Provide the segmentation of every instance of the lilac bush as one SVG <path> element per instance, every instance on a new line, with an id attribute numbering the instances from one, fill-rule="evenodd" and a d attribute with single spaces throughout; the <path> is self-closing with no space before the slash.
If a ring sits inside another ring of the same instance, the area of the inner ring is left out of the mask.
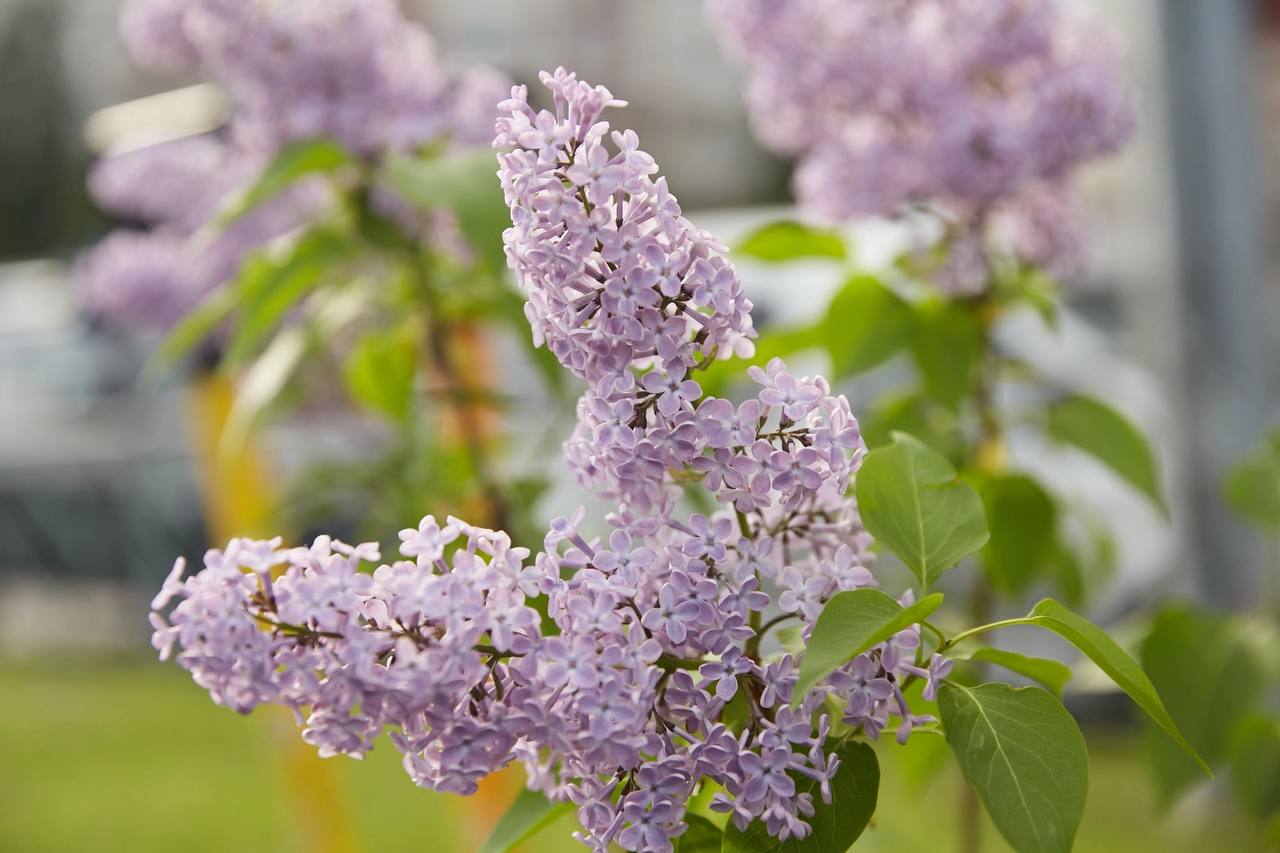
<path id="1" fill-rule="evenodd" d="M 874 215 L 900 216 L 923 204 L 941 217 L 954 247 L 944 283 L 957 290 L 981 289 L 986 273 L 981 247 L 990 240 L 1024 261 L 1060 274 L 1074 271 L 1081 259 L 1080 227 L 1068 184 L 1073 172 L 1084 163 L 1120 148 L 1132 131 L 1132 109 L 1108 35 L 1093 22 L 1055 0 L 709 0 L 714 27 L 748 72 L 747 98 L 755 133 L 774 151 L 799 158 L 793 186 L 802 208 L 825 220 Z"/>
<path id="2" fill-rule="evenodd" d="M 239 538 L 206 554 L 202 569 L 186 578 L 180 559 L 152 605 L 153 643 L 164 658 L 173 655 L 216 702 L 245 714 L 262 703 L 290 707 L 320 754 L 362 756 L 385 730 L 415 784 L 469 794 L 484 775 L 517 761 L 531 788 L 576 807 L 581 841 L 594 850 L 664 851 L 709 813 L 721 815 L 737 849 L 772 849 L 785 840 L 809 850 L 848 848 L 875 808 L 876 763 L 865 743 L 890 729 L 901 744 L 917 731 L 946 732 L 967 776 L 999 746 L 1020 787 L 1058 786 L 1060 796 L 1036 798 L 1068 847 L 1083 803 L 1083 742 L 1068 713 L 1045 691 L 952 682 L 953 645 L 1010 624 L 1070 625 L 1090 642 L 1071 639 L 1106 666 L 1125 656 L 1104 634 L 1050 601 L 1025 619 L 981 625 L 951 636 L 925 620 L 943 599 L 929 584 L 987 538 L 979 501 L 942 458 L 910 439 L 868 455 L 850 405 L 820 377 L 796 376 L 779 359 L 747 371 L 757 390 L 741 404 L 703 394 L 697 377 L 717 359 L 753 354 L 751 307 L 721 246 L 690 224 L 633 132 L 610 130 L 601 113 L 624 102 L 562 69 L 541 75 L 553 108 L 535 111 L 521 85 L 500 106 L 495 143 L 512 225 L 505 234 L 508 261 L 524 291 L 534 337 L 587 386 L 565 456 L 582 483 L 606 503 L 609 535 L 590 535 L 585 509 L 551 521 L 536 554 L 502 531 L 431 516 L 399 533 L 401 558 L 384 563 L 375 543 L 351 546 L 323 536 L 304 549 Z M 896 599 L 878 590 L 870 552 L 871 528 L 921 581 Z M 972 704 L 997 701 L 1013 727 L 972 738 Z M 1026 829 L 1021 811 L 1006 821 L 1006 799 L 983 800 L 1014 843 Z M 1031 728 L 1056 745 L 1044 756 L 1006 741 Z M 809 642 L 802 654 L 779 627 Z"/>
<path id="3" fill-rule="evenodd" d="M 412 153 L 428 147 L 473 147 L 489 141 L 493 106 L 503 97 L 509 82 L 498 72 L 480 66 L 453 72 L 439 59 L 428 31 L 405 20 L 394 0 L 273 0 L 264 3 L 251 0 L 128 0 L 121 13 L 121 32 L 134 59 L 158 70 L 202 74 L 225 88 L 233 107 L 224 129 L 113 154 L 96 163 L 89 181 L 92 196 L 101 208 L 129 222 L 127 231 L 88 253 L 78 268 L 92 308 L 125 324 L 168 328 L 210 292 L 233 277 L 249 253 L 341 210 L 342 194 L 321 180 L 299 182 L 229 222 L 227 213 L 287 146 L 318 139 L 331 140 L 369 168 L 395 153 Z M 442 244 L 454 236 L 448 225 L 405 216 L 406 204 L 382 190 L 376 201 L 388 213 L 413 220 L 405 230 L 433 231 Z M 160 269 L 172 257 L 168 289 Z"/>

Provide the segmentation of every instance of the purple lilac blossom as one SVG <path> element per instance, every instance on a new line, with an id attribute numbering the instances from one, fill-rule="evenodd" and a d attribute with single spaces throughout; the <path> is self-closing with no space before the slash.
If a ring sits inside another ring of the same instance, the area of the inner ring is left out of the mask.
<path id="1" fill-rule="evenodd" d="M 1076 270 L 1083 250 L 1074 218 L 1059 223 L 1049 212 L 1071 208 L 1067 180 L 1080 165 L 1120 148 L 1133 131 L 1132 109 L 1110 38 L 1093 21 L 1050 0 L 708 0 L 712 20 L 726 46 L 747 71 L 746 97 L 755 133 L 770 149 L 799 159 L 793 185 L 801 207 L 821 219 L 838 220 L 871 215 L 897 216 L 920 204 L 936 207 L 964 241 L 971 232 L 1019 258 L 1064 275 Z M 939 275 L 946 287 L 971 290 L 982 287 L 986 267 L 963 259 Z"/>
<path id="2" fill-rule="evenodd" d="M 614 98 L 561 70 L 542 78 L 555 94 L 556 112 L 534 113 L 518 86 L 498 123 L 499 158 L 515 225 L 507 234 L 509 257 L 529 295 L 529 315 L 536 337 L 590 385 L 578 431 L 566 449 L 579 468 L 597 459 L 587 484 L 615 500 L 607 538 L 584 535 L 585 509 L 551 521 L 539 553 L 514 546 L 506 534 L 429 516 L 399 534 L 402 559 L 364 571 L 381 558 L 373 544 L 352 547 L 322 536 L 309 548 L 284 549 L 279 541 L 236 540 L 205 555 L 204 569 L 185 579 L 180 561 L 153 603 L 154 644 L 164 658 L 172 655 L 217 702 L 244 713 L 265 702 L 293 708 L 320 754 L 363 755 L 385 729 L 415 783 L 439 790 L 469 793 L 484 774 L 518 760 L 532 788 L 577 805 L 581 841 L 594 850 L 669 851 L 685 828 L 685 801 L 703 785 L 721 786 L 711 805 L 743 828 L 756 819 L 778 840 L 808 836 L 817 796 L 827 801 L 839 762 L 827 744 L 834 726 L 875 738 L 892 723 L 901 741 L 930 718 L 912 713 L 902 689 L 920 678 L 931 696 L 951 662 L 924 654 L 916 625 L 850 661 L 791 705 L 799 670 L 797 656 L 761 642 L 769 625 L 792 621 L 807 635 L 826 601 L 838 591 L 874 585 L 867 536 L 848 491 L 864 451 L 856 419 L 821 377 L 797 377 L 778 360 L 748 371 L 760 391 L 741 405 L 703 396 L 692 375 L 720 351 L 749 352 L 750 307 L 714 240 L 689 226 L 632 133 L 619 133 L 607 152 L 598 112 Z M 710 515 L 678 510 L 674 483 L 702 483 L 723 507 Z M 814 794 L 798 791 L 797 776 L 818 783 Z M 546 624 L 530 605 L 539 596 L 545 601 Z"/>

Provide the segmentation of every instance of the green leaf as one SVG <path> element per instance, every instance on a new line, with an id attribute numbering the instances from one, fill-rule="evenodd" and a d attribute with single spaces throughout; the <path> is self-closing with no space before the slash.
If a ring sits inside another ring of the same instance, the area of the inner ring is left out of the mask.
<path id="1" fill-rule="evenodd" d="M 573 804 L 568 802 L 551 803 L 540 792 L 525 790 L 520 793 L 493 830 L 481 849 L 481 853 L 504 853 L 537 834 L 561 816 L 573 810 Z"/>
<path id="2" fill-rule="evenodd" d="M 1001 302 L 1010 303 L 1024 302 L 1039 314 L 1048 328 L 1056 330 L 1059 324 L 1059 289 L 1057 283 L 1043 271 L 1034 266 L 1024 265 L 1010 275 L 999 276 L 996 281 L 997 295 Z"/>
<path id="3" fill-rule="evenodd" d="M 390 157 L 385 165 L 383 179 L 387 186 L 423 210 L 448 210 L 452 213 L 463 236 L 476 254 L 477 261 L 494 273 L 505 274 L 507 267 L 502 237 L 503 231 L 510 226 L 510 217 L 497 176 L 497 163 L 493 151 L 473 150 L 467 152 L 427 158 L 417 157 Z"/>
<path id="4" fill-rule="evenodd" d="M 1066 684 L 1072 676 L 1072 670 L 1060 661 L 1029 656 L 1007 650 L 984 646 L 975 650 L 966 657 L 959 657 L 955 659 L 989 663 L 997 665 L 1037 681 L 1057 696 L 1061 697 Z"/>
<path id="5" fill-rule="evenodd" d="M 297 181 L 307 176 L 323 172 L 332 172 L 352 164 L 353 160 L 349 153 L 337 143 L 328 139 L 308 139 L 291 143 L 282 148 L 253 185 L 233 200 L 218 216 L 218 222 L 223 228 L 259 205 L 280 193 Z"/>
<path id="6" fill-rule="evenodd" d="M 1065 639 L 1086 655 L 1141 707 L 1153 720 L 1211 776 L 1213 772 L 1183 735 L 1167 711 L 1155 686 L 1139 665 L 1113 640 L 1100 628 L 1051 599 L 1044 599 L 1035 606 L 1025 621 L 1053 631 Z"/>
<path id="7" fill-rule="evenodd" d="M 849 279 L 833 298 L 824 321 L 824 336 L 832 361 L 836 378 L 853 376 L 880 364 L 907 346 L 911 338 L 912 324 L 912 309 L 898 296 L 872 276 L 858 275 Z"/>
<path id="8" fill-rule="evenodd" d="M 684 818 L 687 828 L 685 832 L 674 840 L 674 847 L 675 853 L 720 853 L 723 842 L 723 834 L 722 830 L 705 817 L 687 813 Z"/>
<path id="9" fill-rule="evenodd" d="M 826 604 L 816 623 L 803 657 L 792 699 L 793 706 L 798 705 L 808 691 L 838 667 L 900 631 L 925 619 L 942 603 L 943 596 L 938 593 L 929 595 L 905 608 L 890 596 L 877 589 L 865 588 L 838 592 Z"/>
<path id="10" fill-rule="evenodd" d="M 1011 474 L 991 477 L 982 484 L 981 493 L 990 530 L 990 539 L 983 550 L 982 561 L 987 578 L 998 590 L 1010 595 L 1016 595 L 1041 573 L 1052 556 L 1056 540 L 1056 508 L 1051 498 L 1038 483 L 1024 475 Z"/>
<path id="11" fill-rule="evenodd" d="M 979 378 L 984 347 L 982 327 L 977 314 L 962 304 L 933 299 L 916 304 L 911 350 L 921 374 L 925 392 L 932 398 L 954 409 L 970 398 Z"/>
<path id="12" fill-rule="evenodd" d="M 227 417 L 227 423 L 220 440 L 221 452 L 228 453 L 241 448 L 249 433 L 261 417 L 279 398 L 302 363 L 309 349 L 309 336 L 304 328 L 295 326 L 284 330 L 273 339 L 263 352 L 246 370 L 237 385 L 235 397 Z"/>
<path id="13" fill-rule="evenodd" d="M 864 525 L 874 538 L 894 552 L 909 567 L 925 590 L 944 572 L 988 542 L 988 530 L 981 499 L 969 486 L 958 481 L 955 470 L 947 460 L 909 435 L 896 433 L 892 445 L 871 451 L 863 462 L 856 481 L 857 500 Z"/>
<path id="14" fill-rule="evenodd" d="M 306 233 L 281 256 L 265 251 L 254 255 L 243 265 L 238 276 L 230 285 L 236 301 L 237 319 L 236 328 L 226 351 L 225 361 L 234 364 L 248 358 L 291 309 L 318 285 L 337 263 L 350 255 L 354 248 L 350 240 L 328 229 L 318 228 Z"/>
<path id="15" fill-rule="evenodd" d="M 1280 722 L 1265 717 L 1255 716 L 1243 721 L 1237 727 L 1232 740 L 1231 765 L 1233 785 L 1240 803 L 1248 814 L 1261 819 L 1280 813 Z"/>
<path id="16" fill-rule="evenodd" d="M 802 774 L 792 773 L 798 793 L 811 793 L 816 813 L 809 819 L 813 831 L 802 840 L 791 839 L 781 844 L 769 834 L 761 821 L 755 820 L 742 832 L 730 821 L 725 828 L 722 850 L 727 853 L 835 853 L 848 850 L 863 832 L 876 808 L 880 774 L 875 751 L 866 743 L 846 741 L 836 749 L 840 765 L 831 784 L 832 802 L 823 803 L 816 781 Z"/>
<path id="17" fill-rule="evenodd" d="M 1141 646 L 1142 663 L 1170 715 L 1200 756 L 1212 766 L 1219 766 L 1228 758 L 1232 728 L 1256 708 L 1261 696 L 1264 674 L 1238 624 L 1226 616 L 1177 605 L 1159 612 Z M 1180 792 L 1199 778 L 1197 765 L 1172 746 L 1166 738 L 1154 733 L 1147 744 L 1162 805 L 1169 806 Z"/>
<path id="18" fill-rule="evenodd" d="M 876 401 L 860 419 L 863 435 L 869 447 L 873 449 L 892 443 L 894 432 L 910 433 L 930 447 L 941 453 L 956 465 L 960 465 L 969 452 L 967 439 L 954 412 L 916 391 L 903 394 L 889 394 Z"/>
<path id="19" fill-rule="evenodd" d="M 1072 846 L 1083 812 L 1088 786 L 1088 756 L 1085 742 L 1074 719 L 1054 696 L 1036 687 L 1015 688 L 997 682 L 970 688 L 950 681 L 939 689 L 939 708 L 946 735 L 966 779 L 977 792 L 997 828 L 1015 850 L 1039 853 L 1066 853 Z"/>
<path id="20" fill-rule="evenodd" d="M 783 220 L 767 224 L 748 235 L 737 248 L 738 253 L 763 261 L 782 261 L 808 257 L 821 257 L 843 259 L 847 256 L 845 240 L 838 232 L 810 226 L 791 220 Z"/>
<path id="21" fill-rule="evenodd" d="M 1073 445 L 1095 457 L 1149 498 L 1163 514 L 1169 515 L 1161 488 L 1154 454 L 1145 437 L 1131 421 L 1100 401 L 1085 396 L 1071 396 L 1051 405 L 1048 417 L 1048 432 L 1057 439 Z"/>
<path id="22" fill-rule="evenodd" d="M 1224 496 L 1234 511 L 1242 517 L 1262 527 L 1272 529 L 1280 527 L 1280 428 L 1242 458 L 1230 471 L 1224 481 Z"/>
<path id="23" fill-rule="evenodd" d="M 418 351 L 411 327 L 405 326 L 398 330 L 388 331 L 383 330 L 367 335 L 359 340 L 345 361 L 343 373 L 348 391 L 355 400 L 372 410 L 399 421 L 409 414 L 412 404 Z"/>
<path id="24" fill-rule="evenodd" d="M 181 319 L 160 344 L 148 365 L 148 372 L 171 365 L 212 334 L 218 327 L 235 309 L 237 300 L 234 290 L 228 286 L 221 286 L 211 292 Z"/>

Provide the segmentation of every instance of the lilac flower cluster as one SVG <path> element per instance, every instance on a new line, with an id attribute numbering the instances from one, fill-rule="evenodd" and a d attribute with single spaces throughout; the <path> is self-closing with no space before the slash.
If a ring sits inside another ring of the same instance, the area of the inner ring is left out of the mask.
<path id="1" fill-rule="evenodd" d="M 757 135 L 773 150 L 800 157 L 794 186 L 801 205 L 825 219 L 901 214 L 910 204 L 931 204 L 957 223 L 961 242 L 989 237 L 987 226 L 1020 258 L 1062 272 L 1080 259 L 1068 180 L 1079 165 L 1117 149 L 1132 132 L 1132 109 L 1110 44 L 1098 27 L 1048 0 L 709 0 L 712 19 L 726 44 L 749 71 L 747 98 Z M 1065 235 L 1047 234 L 1061 220 Z M 964 284 L 963 257 L 955 279 Z"/>
<path id="2" fill-rule="evenodd" d="M 102 208 L 131 222 L 131 230 L 113 235 L 87 255 L 77 269 L 93 309 L 131 325 L 167 327 L 215 287 L 233 275 L 248 252 L 299 228 L 333 207 L 332 193 L 321 182 L 303 182 L 223 229 L 215 223 L 219 214 L 253 182 L 282 146 L 301 139 L 329 137 L 368 161 L 431 144 L 478 145 L 490 140 L 494 107 L 503 96 L 509 81 L 496 71 L 478 66 L 455 74 L 441 65 L 427 31 L 404 20 L 394 0 L 129 0 L 122 9 L 121 30 L 132 53 L 142 63 L 165 69 L 204 72 L 226 88 L 235 107 L 226 129 L 108 156 L 96 165 L 90 177 L 90 193 Z M 447 241 L 451 224 L 413 220 L 405 225 L 409 232 Z M 383 187 L 373 201 L 393 214 L 401 214 L 404 206 Z"/>
<path id="3" fill-rule="evenodd" d="M 334 138 L 351 150 L 367 155 L 412 148 L 449 136 L 464 144 L 479 144 L 489 139 L 493 109 L 509 84 L 503 76 L 487 68 L 474 68 L 454 75 L 441 65 L 428 31 L 405 20 L 395 0 L 130 0 L 122 10 L 121 33 L 135 58 L 164 70 L 203 71 L 226 88 L 237 107 L 232 129 L 238 145 L 270 153 L 291 140 L 318 137 Z"/>
<path id="4" fill-rule="evenodd" d="M 693 375 L 718 353 L 749 351 L 750 306 L 713 239 L 689 226 L 632 133 L 614 133 L 610 153 L 599 111 L 616 100 L 561 70 L 542 78 L 554 94 L 555 112 L 534 113 L 518 86 L 498 122 L 499 160 L 515 226 L 506 234 L 510 260 L 528 293 L 533 333 L 589 385 L 567 453 L 587 485 L 616 501 L 605 538 L 584 533 L 585 511 L 553 520 L 538 554 L 514 546 L 505 534 L 430 517 L 400 534 L 402 560 L 361 572 L 378 550 L 320 538 L 309 550 L 243 540 L 207 554 L 203 571 L 183 581 L 178 566 L 153 606 L 181 597 L 168 620 L 154 613 L 155 644 L 164 655 L 179 645 L 178 660 L 217 701 L 243 711 L 266 701 L 295 708 L 321 754 L 364 754 L 376 733 L 387 728 L 414 782 L 441 790 L 469 792 L 483 774 L 514 760 L 523 763 L 531 787 L 577 806 L 582 841 L 595 850 L 666 851 L 685 829 L 685 802 L 704 785 L 720 786 L 710 805 L 742 828 L 759 819 L 778 840 L 806 837 L 819 799 L 830 802 L 837 735 L 875 738 L 893 724 L 900 742 L 930 718 L 913 713 L 902 691 L 918 678 L 931 698 L 951 663 L 923 650 L 918 625 L 905 629 L 796 697 L 798 660 L 770 631 L 788 622 L 807 635 L 832 594 L 873 585 L 866 531 L 847 492 L 864 452 L 857 421 L 821 377 L 797 377 L 779 361 L 748 371 L 760 390 L 741 405 L 703 395 Z M 723 506 L 709 515 L 680 507 L 680 485 L 700 485 Z"/>
<path id="5" fill-rule="evenodd" d="M 251 211 L 224 229 L 207 228 L 230 198 L 248 186 L 266 161 L 242 152 L 210 133 L 156 144 L 105 158 L 94 165 L 89 177 L 89 191 L 98 205 L 131 223 L 112 233 L 79 260 L 76 271 L 90 307 L 98 313 L 138 326 L 164 328 L 172 325 L 207 293 L 234 274 L 248 251 L 292 230 L 327 204 L 329 197 L 322 186 L 303 184 Z"/>
<path id="6" fill-rule="evenodd" d="M 732 524 L 695 515 L 643 537 L 617 528 L 606 542 L 588 541 L 578 531 L 583 512 L 555 521 L 535 562 L 503 534 L 450 518 L 443 526 L 430 516 L 400 534 L 403 559 L 364 571 L 381 557 L 375 543 L 350 546 L 322 535 L 308 548 L 283 549 L 280 541 L 232 540 L 225 549 L 206 552 L 203 569 L 184 579 L 181 559 L 152 603 L 153 644 L 164 659 L 173 654 L 215 701 L 244 714 L 265 703 L 292 708 L 319 754 L 361 757 L 386 730 L 413 782 L 438 790 L 470 794 L 483 776 L 515 760 L 524 762 L 531 785 L 577 804 L 584 842 L 594 849 L 665 850 L 682 831 L 686 798 L 709 779 L 725 788 L 712 805 L 743 827 L 760 818 L 779 839 L 807 834 L 813 798 L 796 792 L 794 774 L 818 780 L 824 798 L 839 762 L 823 749 L 831 732 L 828 699 L 843 707 L 842 722 L 874 738 L 895 715 L 901 740 L 928 718 L 912 714 L 901 691 L 910 678 L 926 678 L 929 696 L 950 665 L 937 655 L 927 667 L 917 664 L 918 629 L 910 628 L 834 673 L 794 708 L 789 707 L 798 668 L 791 654 L 760 658 L 756 615 L 771 607 L 759 578 L 780 576 L 764 546 L 735 534 Z M 821 583 L 781 594 L 781 609 L 811 625 L 817 601 L 834 589 L 868 585 L 873 579 L 846 545 L 821 562 Z M 556 632 L 545 634 L 529 598 L 543 594 Z"/>

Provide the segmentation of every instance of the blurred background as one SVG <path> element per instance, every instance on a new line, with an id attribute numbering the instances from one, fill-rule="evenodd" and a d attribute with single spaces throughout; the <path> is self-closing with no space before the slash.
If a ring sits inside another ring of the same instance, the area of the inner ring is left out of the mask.
<path id="1" fill-rule="evenodd" d="M 361 763 L 332 758 L 323 773 L 293 746 L 292 720 L 258 712 L 248 724 L 213 704 L 174 667 L 155 664 L 147 641 L 146 604 L 177 553 L 195 557 L 209 545 L 212 507 L 183 381 L 139 382 L 152 342 L 89 316 L 69 278 L 74 258 L 112 225 L 87 199 L 84 176 L 95 155 L 139 116 L 166 110 L 200 131 L 217 122 L 218 98 L 204 89 L 165 101 L 148 98 L 197 83 L 134 68 L 116 34 L 116 0 L 0 0 L 0 736 L 0 850 L 375 850 L 430 842 L 438 851 L 475 850 L 519 784 L 507 779 L 472 801 L 421 792 L 407 782 L 388 749 Z M 1090 604 L 1100 618 L 1121 618 L 1146 596 L 1177 593 L 1229 608 L 1249 602 L 1268 555 L 1218 499 L 1222 472 L 1260 437 L 1277 411 L 1280 182 L 1280 4 L 1258 0 L 1101 0 L 1091 5 L 1120 32 L 1137 98 L 1139 135 L 1123 154 L 1089 170 L 1084 188 L 1094 252 L 1088 275 L 1064 288 L 1070 310 L 1057 336 L 1011 328 L 1007 345 L 1032 363 L 1118 405 L 1154 437 L 1172 505 L 1172 524 L 1100 471 L 1014 444 L 1013 453 L 1064 493 L 1085 495 L 1118 536 L 1114 574 Z M 407 14 L 426 24 L 450 59 L 486 62 L 523 81 L 561 63 L 631 101 L 627 117 L 695 220 L 729 242 L 786 206 L 788 166 L 757 147 L 748 133 L 737 72 L 723 58 L 696 2 L 601 3 L 594 0 L 458 3 L 405 0 Z M 1238 850 L 1258 844 L 1251 827 L 1210 795 L 1185 799 L 1170 814 L 1157 810 L 1122 703 L 1079 700 L 1088 717 L 1095 774 L 1080 850 Z M 742 277 L 766 324 L 820 313 L 827 302 L 820 271 L 797 284 L 775 269 L 746 265 Z M 884 813 L 864 842 L 869 849 L 920 850 L 949 846 L 928 827 Z M 334 436 L 292 427 L 267 439 L 278 466 Z M 936 798 L 940 813 L 953 807 L 949 776 L 916 790 L 906 769 L 885 782 L 912 793 L 883 802 Z M 576 485 L 555 482 L 539 514 L 549 516 L 582 500 Z M 575 849 L 565 832 L 553 832 L 529 849 Z"/>

